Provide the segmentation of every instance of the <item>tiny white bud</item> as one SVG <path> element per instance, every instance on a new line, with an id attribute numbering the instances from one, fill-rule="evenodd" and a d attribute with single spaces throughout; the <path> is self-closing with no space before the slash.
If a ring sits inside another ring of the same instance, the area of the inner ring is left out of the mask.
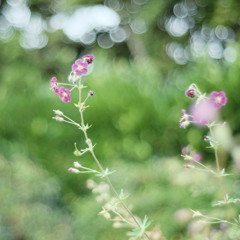
<path id="1" fill-rule="evenodd" d="M 68 170 L 69 172 L 78 173 L 82 173 L 77 169 L 73 168 L 69 168 Z"/>
<path id="2" fill-rule="evenodd" d="M 64 120 L 64 118 L 63 118 L 58 115 L 57 115 L 51 119 L 55 119 L 57 121 L 63 122 Z"/>
<path id="3" fill-rule="evenodd" d="M 77 161 L 73 163 L 74 167 L 79 168 L 81 168 L 82 167 L 81 163 L 80 165 Z"/>
<path id="4" fill-rule="evenodd" d="M 56 115 L 63 116 L 64 115 L 62 111 L 58 110 L 53 110 Z"/>

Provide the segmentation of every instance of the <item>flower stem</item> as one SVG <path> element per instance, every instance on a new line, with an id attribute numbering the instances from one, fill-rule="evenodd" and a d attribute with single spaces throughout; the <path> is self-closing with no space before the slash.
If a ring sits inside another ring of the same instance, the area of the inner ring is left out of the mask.
<path id="1" fill-rule="evenodd" d="M 225 196 L 225 194 L 223 180 L 222 175 L 221 177 L 220 162 L 218 152 L 218 148 L 217 144 L 214 144 L 214 149 L 216 164 L 218 173 L 220 174 L 219 182 L 221 190 L 221 195 L 224 196 Z M 212 127 L 209 127 L 210 132 L 211 136 L 214 141 L 215 142 L 216 142 L 213 134 L 213 130 Z"/>
<path id="2" fill-rule="evenodd" d="M 118 194 L 111 182 L 111 181 L 107 175 L 105 175 L 105 177 L 112 191 L 116 197 L 119 201 L 122 206 L 128 213 L 132 218 L 139 228 L 141 229 L 141 227 L 136 219 L 132 213 L 127 207 Z M 89 146 L 89 151 L 90 151 L 93 158 L 97 164 L 102 173 L 105 173 L 104 169 L 100 163 L 94 152 L 93 148 Z M 82 88 L 81 81 L 79 81 L 79 107 L 82 103 Z M 82 126 L 85 126 L 84 121 L 83 110 L 82 110 L 79 108 L 81 123 Z M 84 134 L 86 142 L 89 139 L 87 132 L 87 129 L 83 128 L 82 130 Z M 150 240 L 149 236 L 144 231 L 144 235 Z M 86 101 L 85 99 L 84 104 Z"/>
<path id="3" fill-rule="evenodd" d="M 217 170 L 220 174 L 220 163 L 218 154 L 218 150 L 216 144 L 214 146 L 215 157 L 217 169 Z M 212 127 L 209 127 L 210 132 L 213 139 L 213 134 Z"/>

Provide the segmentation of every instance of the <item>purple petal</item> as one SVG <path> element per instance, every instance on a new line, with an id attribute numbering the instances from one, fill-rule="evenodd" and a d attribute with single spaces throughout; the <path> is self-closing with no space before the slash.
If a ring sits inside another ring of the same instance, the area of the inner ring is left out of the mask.
<path id="1" fill-rule="evenodd" d="M 78 66 L 77 64 L 73 64 L 72 66 L 72 70 L 75 71 L 77 70 Z"/>
<path id="2" fill-rule="evenodd" d="M 219 92 L 219 96 L 220 96 L 224 98 L 226 97 L 226 96 L 225 92 L 221 91 Z"/>
<path id="3" fill-rule="evenodd" d="M 82 61 L 79 59 L 75 61 L 75 64 L 80 65 L 82 64 Z"/>
<path id="4" fill-rule="evenodd" d="M 88 63 L 86 62 L 82 62 L 82 64 L 81 65 L 86 68 L 88 67 Z"/>
<path id="5" fill-rule="evenodd" d="M 191 114 L 193 117 L 194 122 L 201 125 L 205 125 L 215 120 L 217 115 L 217 110 L 218 106 L 217 105 L 216 106 L 214 101 L 213 103 L 211 99 L 210 101 L 204 101 L 197 104 L 194 104 L 191 108 Z"/>
<path id="6" fill-rule="evenodd" d="M 214 91 L 210 94 L 211 98 L 215 98 L 219 96 L 219 93 L 215 91 Z"/>
<path id="7" fill-rule="evenodd" d="M 225 97 L 223 98 L 222 99 L 222 104 L 223 106 L 226 105 L 226 104 L 228 100 L 228 99 L 229 98 Z"/>

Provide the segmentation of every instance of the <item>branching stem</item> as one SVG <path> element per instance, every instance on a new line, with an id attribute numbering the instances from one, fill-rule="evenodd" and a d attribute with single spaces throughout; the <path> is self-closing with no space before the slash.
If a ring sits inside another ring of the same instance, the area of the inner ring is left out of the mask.
<path id="1" fill-rule="evenodd" d="M 141 227 L 135 217 L 132 213 L 127 207 L 113 186 L 110 179 L 106 174 L 105 177 L 112 191 L 116 197 L 119 201 L 122 206 L 128 213 L 132 218 L 138 227 L 141 228 Z M 89 146 L 89 151 L 90 151 L 93 158 L 97 164 L 102 173 L 105 173 L 104 169 L 100 163 L 94 152 L 93 148 Z M 82 102 L 82 90 L 83 86 L 81 85 L 81 81 L 79 81 L 79 86 L 78 84 L 79 92 L 79 107 L 81 106 Z M 81 123 L 82 126 L 85 126 L 84 121 L 83 110 L 80 108 L 79 108 Z M 83 128 L 82 130 L 84 134 L 86 142 L 89 140 L 88 134 L 87 133 L 87 129 Z M 150 240 L 150 239 L 146 232 L 144 232 L 144 234 L 146 237 L 146 238 Z M 86 101 L 85 99 L 84 104 Z"/>

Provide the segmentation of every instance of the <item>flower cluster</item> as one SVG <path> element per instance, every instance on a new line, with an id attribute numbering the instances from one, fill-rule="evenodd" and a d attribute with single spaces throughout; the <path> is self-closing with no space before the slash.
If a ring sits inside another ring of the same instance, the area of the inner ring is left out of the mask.
<path id="1" fill-rule="evenodd" d="M 186 128 L 190 123 L 194 123 L 202 125 L 206 125 L 212 122 L 216 119 L 218 115 L 218 111 L 221 107 L 226 105 L 228 98 L 227 100 L 226 94 L 222 91 L 218 92 L 214 91 L 207 97 L 206 94 L 202 94 L 199 90 L 195 84 L 191 84 L 191 85 L 185 93 L 186 96 L 192 98 L 197 97 L 198 98 L 195 103 L 191 105 L 190 110 L 190 114 L 186 114 L 186 110 L 183 109 L 181 110 L 182 114 L 179 125 L 180 128 Z"/>
<path id="2" fill-rule="evenodd" d="M 54 77 L 50 80 L 50 84 L 52 91 L 58 95 L 62 101 L 66 103 L 71 101 L 71 96 L 70 98 L 71 92 L 71 91 L 63 87 L 58 88 L 59 84 L 56 77 Z"/>
<path id="3" fill-rule="evenodd" d="M 75 62 L 72 66 L 72 71 L 69 76 L 68 79 L 71 83 L 75 83 L 82 78 L 80 77 L 88 73 L 88 65 L 92 63 L 94 58 L 94 56 L 92 55 L 86 55 L 81 58 L 84 60 L 79 59 L 75 61 Z M 60 83 L 57 82 L 57 78 L 56 77 L 52 77 L 50 81 L 51 90 L 59 96 L 62 102 L 66 103 L 71 101 L 72 100 L 71 95 L 71 90 L 67 89 L 68 88 L 61 87 L 59 88 Z M 73 90 L 75 87 L 75 85 L 68 84 L 64 84 L 67 85 L 73 86 Z M 95 94 L 92 91 L 90 95 L 92 96 Z"/>

